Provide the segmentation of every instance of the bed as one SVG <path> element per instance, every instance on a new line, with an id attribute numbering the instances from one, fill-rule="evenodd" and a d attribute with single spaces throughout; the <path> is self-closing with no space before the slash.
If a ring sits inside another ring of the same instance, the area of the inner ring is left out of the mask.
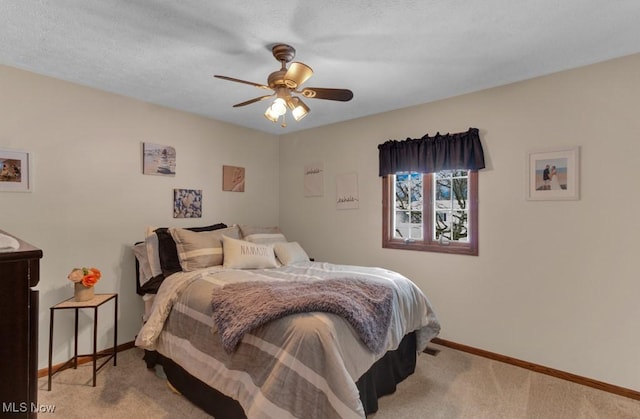
<path id="1" fill-rule="evenodd" d="M 136 338 L 136 345 L 144 349 L 147 366 L 161 365 L 171 385 L 186 397 L 212 415 L 221 418 L 361 418 L 376 411 L 378 397 L 395 391 L 396 384 L 413 373 L 417 356 L 438 333 L 440 326 L 428 299 L 411 281 L 398 273 L 381 268 L 332 264 L 312 261 L 297 242 L 289 242 L 276 227 L 230 226 L 217 224 L 199 229 L 156 229 L 148 231 L 147 238 L 135 251 L 138 268 L 138 290 L 148 303 L 144 323 Z M 161 268 L 169 268 L 169 256 L 173 257 L 173 267 L 164 270 L 160 281 L 150 267 L 156 254 L 162 259 Z"/>

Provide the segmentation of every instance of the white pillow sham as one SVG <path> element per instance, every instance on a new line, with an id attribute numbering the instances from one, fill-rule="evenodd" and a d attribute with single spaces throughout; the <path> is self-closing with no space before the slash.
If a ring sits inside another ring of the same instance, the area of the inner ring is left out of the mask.
<path id="1" fill-rule="evenodd" d="M 148 253 L 144 242 L 140 242 L 132 247 L 135 256 L 138 262 L 139 271 L 138 277 L 140 286 L 144 285 L 148 281 L 153 277 L 148 257 Z"/>
<path id="2" fill-rule="evenodd" d="M 145 246 L 147 251 L 148 259 L 151 271 L 152 277 L 155 277 L 162 274 L 162 271 L 159 256 L 159 245 L 158 238 L 154 231 L 156 227 L 148 226 L 145 231 Z"/>
<path id="3" fill-rule="evenodd" d="M 278 259 L 282 264 L 286 266 L 298 262 L 302 262 L 309 261 L 310 259 L 307 254 L 298 242 L 278 242 L 273 245 L 275 254 Z"/>
<path id="4" fill-rule="evenodd" d="M 286 242 L 287 239 L 277 226 L 269 227 L 264 227 L 241 224 L 239 227 L 241 231 L 243 239 L 250 242 L 261 244 L 272 244 L 278 242 Z"/>

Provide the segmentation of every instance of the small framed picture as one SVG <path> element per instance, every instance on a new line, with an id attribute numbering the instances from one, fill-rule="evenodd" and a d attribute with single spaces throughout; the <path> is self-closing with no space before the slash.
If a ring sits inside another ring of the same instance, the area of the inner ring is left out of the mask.
<path id="1" fill-rule="evenodd" d="M 245 167 L 228 166 L 224 165 L 223 168 L 223 184 L 222 189 L 223 191 L 240 192 L 244 192 L 245 184 Z"/>
<path id="2" fill-rule="evenodd" d="M 305 165 L 304 170 L 304 197 L 316 197 L 323 196 L 324 189 L 323 162 L 316 162 Z"/>
<path id="3" fill-rule="evenodd" d="M 174 218 L 202 218 L 202 190 L 184 189 L 174 189 Z"/>
<path id="4" fill-rule="evenodd" d="M 531 151 L 527 153 L 527 165 L 528 169 L 527 184 L 527 200 L 579 200 L 579 147 L 566 147 L 543 150 Z"/>
<path id="5" fill-rule="evenodd" d="M 341 174 L 336 177 L 336 209 L 355 209 L 359 208 L 358 181 L 357 173 L 353 173 Z"/>
<path id="6" fill-rule="evenodd" d="M 0 191 L 17 192 L 31 192 L 32 184 L 30 173 L 31 169 L 31 156 L 29 152 L 14 150 L 0 149 Z"/>
<path id="7" fill-rule="evenodd" d="M 174 147 L 145 142 L 143 145 L 143 174 L 148 175 L 171 176 L 175 176 L 176 172 L 176 151 Z"/>

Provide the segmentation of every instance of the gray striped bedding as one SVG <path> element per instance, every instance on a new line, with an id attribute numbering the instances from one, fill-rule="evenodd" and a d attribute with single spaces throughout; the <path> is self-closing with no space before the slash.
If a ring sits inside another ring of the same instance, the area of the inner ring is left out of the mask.
<path id="1" fill-rule="evenodd" d="M 149 350 L 156 350 L 180 365 L 190 374 L 240 403 L 248 418 L 365 418 L 355 381 L 386 351 L 379 354 L 372 353 L 345 320 L 334 314 L 316 312 L 291 315 L 271 322 L 244 335 L 234 352 L 227 352 L 223 347 L 212 318 L 211 297 L 215 290 L 226 284 L 249 281 L 281 281 L 320 280 L 342 276 L 388 283 L 393 289 L 393 311 L 387 338 L 387 350 L 396 349 L 405 334 L 416 330 L 418 352 L 422 351 L 430 340 L 438 334 L 440 326 L 428 300 L 415 284 L 400 274 L 385 269 L 312 262 L 302 262 L 289 266 L 271 269 L 237 270 L 217 266 L 191 272 L 179 272 L 165 279 L 154 301 L 152 312 L 137 336 L 136 345 Z"/>

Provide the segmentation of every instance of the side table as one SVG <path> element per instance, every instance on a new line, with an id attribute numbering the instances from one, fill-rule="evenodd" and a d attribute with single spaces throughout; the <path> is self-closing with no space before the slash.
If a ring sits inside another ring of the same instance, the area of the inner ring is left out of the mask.
<path id="1" fill-rule="evenodd" d="M 109 360 L 113 358 L 113 365 L 116 366 L 117 358 L 117 328 L 118 296 L 117 292 L 107 294 L 95 294 L 94 298 L 86 301 L 79 302 L 75 301 L 73 297 L 50 307 L 50 324 L 49 347 L 48 380 L 48 390 L 51 391 L 52 380 L 52 376 L 56 373 L 66 368 L 73 361 L 73 368 L 77 369 L 78 357 L 92 356 L 93 364 L 93 387 L 96 387 L 96 374 Z M 54 325 L 54 312 L 61 309 L 75 309 L 74 346 L 74 356 L 66 362 L 55 371 L 52 370 L 52 360 Z M 98 308 L 102 305 L 110 300 L 114 300 L 114 335 L 113 350 L 99 355 L 107 357 L 101 365 L 97 367 L 97 337 L 98 315 Z M 93 308 L 94 312 L 93 339 L 93 354 L 78 355 L 78 314 L 80 309 L 85 309 L 87 308 Z"/>

